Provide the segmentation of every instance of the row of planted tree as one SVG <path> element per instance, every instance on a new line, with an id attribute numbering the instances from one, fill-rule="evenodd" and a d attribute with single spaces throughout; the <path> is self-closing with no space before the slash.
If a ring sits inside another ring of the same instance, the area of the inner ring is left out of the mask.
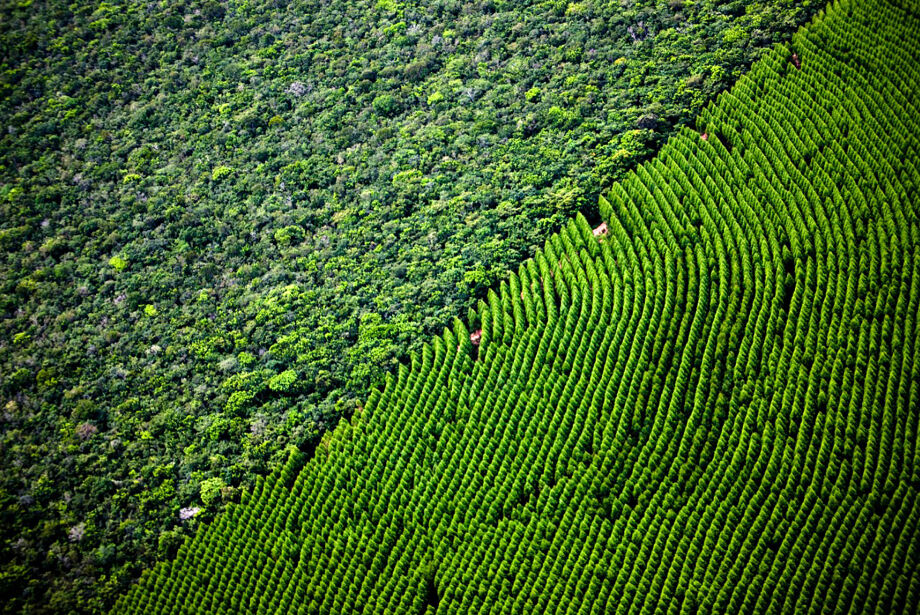
<path id="1" fill-rule="evenodd" d="M 920 345 L 920 129 L 915 83 L 920 83 L 920 14 L 904 2 L 837 1 L 787 47 L 778 47 L 699 119 L 700 131 L 686 130 L 600 202 L 605 225 L 595 232 L 583 217 L 573 220 L 469 315 L 469 328 L 459 320 L 370 395 L 364 409 L 308 455 L 295 451 L 286 465 L 181 549 L 176 559 L 156 566 L 116 605 L 116 612 L 490 613 L 915 612 L 920 606 Z"/>

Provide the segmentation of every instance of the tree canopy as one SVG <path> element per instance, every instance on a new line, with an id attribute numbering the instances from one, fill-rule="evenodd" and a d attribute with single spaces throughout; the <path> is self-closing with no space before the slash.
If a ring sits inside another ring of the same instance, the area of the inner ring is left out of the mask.
<path id="1" fill-rule="evenodd" d="M 4 409 L 0 422 L 0 609 L 42 611 L 99 610 L 150 561 L 173 554 L 177 541 L 281 460 L 288 444 L 309 450 L 325 430 L 360 407 L 365 392 L 420 348 L 427 336 L 470 308 L 577 211 L 595 221 L 597 196 L 652 152 L 777 41 L 784 40 L 815 11 L 814 3 L 632 0 L 604 2 L 459 2 L 214 0 L 173 3 L 130 0 L 69 4 L 41 0 L 3 1 L 1 25 L 0 118 L 0 388 Z"/>

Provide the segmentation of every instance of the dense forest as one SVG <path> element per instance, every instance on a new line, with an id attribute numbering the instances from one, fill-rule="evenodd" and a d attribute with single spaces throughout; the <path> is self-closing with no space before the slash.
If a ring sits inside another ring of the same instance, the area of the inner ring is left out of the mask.
<path id="1" fill-rule="evenodd" d="M 309 452 L 326 429 L 360 409 L 366 392 L 457 315 L 462 315 L 577 211 L 597 220 L 596 197 L 652 153 L 777 42 L 784 41 L 817 10 L 814 2 L 685 0 L 431 2 L 234 0 L 178 3 L 126 1 L 66 4 L 39 0 L 3 1 L 0 22 L 0 360 L 0 609 L 11 612 L 100 611 L 155 558 L 169 558 L 186 535 L 283 460 L 288 444 Z"/>
<path id="2" fill-rule="evenodd" d="M 630 615 L 675 614 L 911 614 L 920 612 L 920 86 L 920 5 L 910 0 L 841 0 L 759 62 L 690 127 L 673 136 L 655 158 L 613 185 L 599 201 L 600 224 L 594 227 L 579 213 L 470 312 L 434 337 L 369 395 L 365 406 L 324 438 L 312 456 L 295 450 L 284 465 L 181 546 L 175 559 L 156 565 L 115 605 L 115 614 L 297 613 Z"/>

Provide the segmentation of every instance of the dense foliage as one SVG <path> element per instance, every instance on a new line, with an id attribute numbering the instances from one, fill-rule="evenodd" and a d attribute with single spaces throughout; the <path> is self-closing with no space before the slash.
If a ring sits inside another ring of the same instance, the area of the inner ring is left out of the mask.
<path id="1" fill-rule="evenodd" d="M 614 187 L 600 205 L 608 234 L 578 216 L 471 313 L 473 334 L 458 320 L 371 395 L 365 408 L 326 437 L 311 460 L 296 451 L 284 467 L 181 548 L 175 561 L 158 565 L 116 606 L 117 613 L 759 613 L 917 613 L 920 605 L 920 100 L 916 95 L 920 74 L 920 7 L 900 0 L 844 0 L 762 61 L 698 121 L 699 132 L 684 128 L 655 159 Z"/>
<path id="2" fill-rule="evenodd" d="M 306 447 L 407 352 L 468 307 L 578 209 L 592 207 L 600 190 L 645 157 L 774 42 L 791 33 L 812 11 L 811 3 L 698 0 L 399 2 L 395 0 L 310 2 L 277 0 L 161 2 L 118 0 L 84 4 L 4 0 L 0 22 L 0 118 L 0 390 L 4 409 L 0 418 L 0 605 L 9 610 L 97 609 L 147 561 L 172 554 L 180 536 L 282 458 L 286 444 Z"/>

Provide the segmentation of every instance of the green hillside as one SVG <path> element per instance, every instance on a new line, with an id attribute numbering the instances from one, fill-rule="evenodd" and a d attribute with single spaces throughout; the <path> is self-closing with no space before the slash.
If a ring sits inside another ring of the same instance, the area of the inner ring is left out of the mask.
<path id="1" fill-rule="evenodd" d="M 172 557 L 182 540 L 284 460 L 287 445 L 308 449 L 409 354 L 483 297 L 579 210 L 595 220 L 597 196 L 651 154 L 778 42 L 783 42 L 818 9 L 819 0 L 269 0 L 105 1 L 0 0 L 0 507 L 0 611 L 102 611 L 155 559 Z M 181 520 L 183 508 L 200 508 L 197 517 Z"/>
<path id="2" fill-rule="evenodd" d="M 608 231 L 598 239 L 579 215 L 469 316 L 426 346 L 309 456 L 301 453 L 180 548 L 177 557 L 150 570 L 116 606 L 114 613 L 298 612 L 303 613 L 914 613 L 920 609 L 920 204 L 920 62 L 920 10 L 912 1 L 843 0 L 759 63 L 698 120 L 698 130 L 684 129 L 651 161 L 613 187 L 600 209 Z"/>

